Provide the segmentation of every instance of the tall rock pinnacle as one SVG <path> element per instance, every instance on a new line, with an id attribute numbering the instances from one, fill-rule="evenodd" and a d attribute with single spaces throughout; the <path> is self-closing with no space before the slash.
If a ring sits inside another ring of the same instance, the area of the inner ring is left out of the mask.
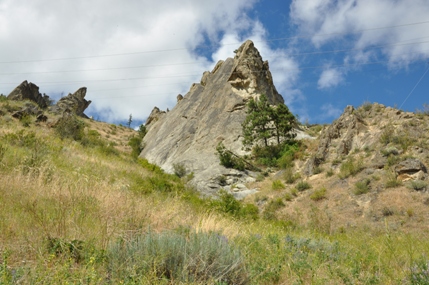
<path id="1" fill-rule="evenodd" d="M 252 41 L 246 41 L 236 52 L 234 59 L 229 58 L 224 61 L 219 61 L 211 72 L 205 71 L 199 83 L 194 83 L 187 94 L 179 99 L 176 106 L 170 112 L 161 112 L 156 106 L 146 124 L 148 132 L 143 141 L 145 147 L 140 155 L 150 162 L 158 165 L 168 172 L 173 172 L 173 164 L 183 164 L 189 171 L 195 173 L 192 182 L 200 191 L 206 194 L 214 194 L 221 186 L 218 177 L 224 176 L 230 184 L 242 183 L 251 180 L 247 174 L 224 168 L 219 163 L 219 159 L 216 153 L 216 147 L 221 141 L 229 149 L 238 154 L 243 154 L 242 145 L 242 123 L 246 116 L 245 109 L 247 101 L 251 98 L 258 98 L 262 93 L 266 95 L 271 104 L 283 103 L 283 99 L 274 86 L 268 63 L 263 61 Z"/>

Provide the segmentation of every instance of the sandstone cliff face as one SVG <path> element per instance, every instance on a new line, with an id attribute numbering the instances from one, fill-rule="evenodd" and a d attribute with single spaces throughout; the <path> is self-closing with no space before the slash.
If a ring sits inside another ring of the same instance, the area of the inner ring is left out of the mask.
<path id="1" fill-rule="evenodd" d="M 211 72 L 204 72 L 200 83 L 192 85 L 188 93 L 179 99 L 176 106 L 170 112 L 162 112 L 156 107 L 151 114 L 146 125 L 148 132 L 143 141 L 145 147 L 140 156 L 158 165 L 168 172 L 173 172 L 173 164 L 183 164 L 189 171 L 195 173 L 192 182 L 200 191 L 206 194 L 213 194 L 221 187 L 229 189 L 231 184 L 238 184 L 252 180 L 247 173 L 226 169 L 219 164 L 219 160 L 215 148 L 221 141 L 228 149 L 242 155 L 242 123 L 245 118 L 245 104 L 252 97 L 256 98 L 261 94 L 266 94 L 272 105 L 284 101 L 273 85 L 271 74 L 268 67 L 268 63 L 263 61 L 258 51 L 251 41 L 246 41 L 237 51 L 234 59 L 229 58 L 224 61 L 219 61 Z M 246 193 L 248 189 L 242 186 L 235 189 L 237 198 Z M 217 178 L 224 175 L 228 185 L 220 185 Z"/>

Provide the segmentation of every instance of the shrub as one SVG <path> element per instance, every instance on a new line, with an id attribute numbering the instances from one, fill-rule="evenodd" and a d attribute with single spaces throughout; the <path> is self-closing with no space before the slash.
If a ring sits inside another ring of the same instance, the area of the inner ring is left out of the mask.
<path id="1" fill-rule="evenodd" d="M 287 184 L 291 184 L 295 183 L 296 180 L 300 178 L 299 172 L 294 174 L 292 168 L 287 168 L 284 173 L 284 177 L 285 181 Z"/>
<path id="2" fill-rule="evenodd" d="M 59 135 L 61 139 L 65 139 L 67 138 L 79 141 L 84 137 L 84 128 L 85 126 L 83 121 L 79 119 L 74 115 L 67 115 L 69 116 L 64 116 L 60 118 L 55 128 L 56 133 Z"/>
<path id="3" fill-rule="evenodd" d="M 236 156 L 230 151 L 226 149 L 222 142 L 221 143 L 220 142 L 216 148 L 216 149 L 218 153 L 220 161 L 220 164 L 227 168 L 233 168 L 241 171 L 245 169 L 245 166 L 243 160 Z"/>
<path id="4" fill-rule="evenodd" d="M 30 126 L 32 121 L 31 116 L 26 114 L 27 115 L 23 115 L 20 119 L 20 121 L 23 127 L 28 127 Z"/>
<path id="5" fill-rule="evenodd" d="M 428 183 L 424 181 L 418 180 L 414 180 L 416 181 L 411 181 L 410 185 L 409 186 L 413 189 L 417 191 L 420 191 L 425 190 L 428 185 Z M 1 155 L 0 157 L 0 162 L 1 160 Z"/>
<path id="6" fill-rule="evenodd" d="M 131 154 L 133 158 L 137 158 L 140 154 L 142 151 L 144 147 L 142 145 L 142 140 L 141 138 L 137 136 L 134 136 L 129 139 L 128 144 L 131 148 L 132 150 Z"/>
<path id="7" fill-rule="evenodd" d="M 307 182 L 305 181 L 301 181 L 295 186 L 297 190 L 301 192 L 311 188 L 311 185 Z"/>
<path id="8" fill-rule="evenodd" d="M 285 185 L 279 180 L 274 180 L 272 183 L 272 190 L 277 190 L 284 189 L 285 187 Z"/>
<path id="9" fill-rule="evenodd" d="M 174 174 L 180 178 L 184 177 L 187 173 L 187 171 L 186 166 L 182 163 L 176 163 L 178 164 L 173 164 Z"/>
<path id="10" fill-rule="evenodd" d="M 361 160 L 360 159 L 357 163 L 353 157 L 349 157 L 346 161 L 341 164 L 340 169 L 339 177 L 342 179 L 352 176 L 360 172 L 363 168 L 363 164 Z"/>
<path id="11" fill-rule="evenodd" d="M 402 185 L 402 182 L 399 180 L 397 180 L 396 175 L 394 173 L 390 173 L 388 176 L 388 180 L 386 182 L 385 187 L 388 188 L 394 188 Z"/>
<path id="12" fill-rule="evenodd" d="M 317 190 L 316 190 L 310 195 L 310 199 L 314 201 L 319 201 L 326 198 L 326 193 L 327 191 L 325 187 L 322 188 Z"/>
<path id="13" fill-rule="evenodd" d="M 215 233 L 192 232 L 183 234 L 174 232 L 155 233 L 149 230 L 146 234 L 137 235 L 125 240 L 121 239 L 109 246 L 107 252 L 109 263 L 108 268 L 111 276 L 118 282 L 122 280 L 127 284 L 143 283 L 149 276 L 157 280 L 163 279 L 175 283 L 198 283 L 207 284 L 214 281 L 218 284 L 247 284 L 248 278 L 241 253 L 225 236 Z"/>
<path id="14" fill-rule="evenodd" d="M 331 169 L 330 169 L 326 172 L 326 176 L 329 177 L 333 176 L 334 175 L 334 171 Z"/>
<path id="15" fill-rule="evenodd" d="M 267 220 L 274 220 L 276 219 L 275 212 L 285 206 L 281 198 L 276 198 L 278 199 L 271 200 L 265 208 L 262 214 L 263 218 Z"/>
<path id="16" fill-rule="evenodd" d="M 366 178 L 367 179 L 364 179 L 355 183 L 355 188 L 353 192 L 356 195 L 361 195 L 369 192 L 370 190 L 369 186 L 370 182 L 370 179 Z"/>
<path id="17" fill-rule="evenodd" d="M 289 192 L 287 193 L 282 197 L 287 201 L 292 201 L 294 196 L 293 197 L 292 193 Z"/>

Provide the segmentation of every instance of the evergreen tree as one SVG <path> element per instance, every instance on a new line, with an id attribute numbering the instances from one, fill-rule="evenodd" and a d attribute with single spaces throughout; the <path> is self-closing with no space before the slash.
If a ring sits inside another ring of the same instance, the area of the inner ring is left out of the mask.
<path id="1" fill-rule="evenodd" d="M 259 141 L 263 141 L 266 148 L 268 145 L 268 140 L 275 137 L 279 146 L 282 140 L 287 140 L 296 136 L 292 131 L 297 122 L 295 116 L 291 113 L 286 105 L 282 104 L 275 106 L 269 105 L 266 95 L 262 94 L 258 100 L 250 99 L 247 105 L 247 115 L 245 120 L 242 125 L 243 127 L 243 135 L 244 137 L 243 144 L 248 147 Z"/>

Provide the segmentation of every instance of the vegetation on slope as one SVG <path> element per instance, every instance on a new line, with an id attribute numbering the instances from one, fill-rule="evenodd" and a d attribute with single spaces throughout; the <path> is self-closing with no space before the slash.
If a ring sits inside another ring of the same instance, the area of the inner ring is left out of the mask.
<path id="1" fill-rule="evenodd" d="M 275 213 L 288 203 L 285 199 L 275 200 L 267 211 L 259 213 L 254 203 L 245 204 L 236 200 L 228 193 L 221 193 L 218 201 L 201 198 L 184 184 L 184 178 L 164 173 L 160 168 L 140 159 L 135 159 L 123 143 L 113 143 L 112 138 L 138 135 L 126 128 L 74 118 L 69 121 L 77 124 L 68 131 L 79 131 L 79 136 L 63 136 L 58 128 L 54 130 L 44 123 L 34 123 L 34 118 L 27 118 L 25 123 L 11 117 L 9 109 L 20 108 L 19 103 L 0 100 L 0 248 L 0 284 L 325 284 L 428 284 L 428 255 L 429 241 L 423 238 L 424 233 L 403 233 L 391 229 L 387 223 L 384 229 L 372 230 L 357 227 L 331 231 L 324 228 L 326 222 L 315 207 L 307 223 L 278 217 Z M 323 193 L 318 190 L 312 203 L 323 203 L 330 194 L 329 189 Z M 279 193 L 277 185 L 272 191 Z"/>

